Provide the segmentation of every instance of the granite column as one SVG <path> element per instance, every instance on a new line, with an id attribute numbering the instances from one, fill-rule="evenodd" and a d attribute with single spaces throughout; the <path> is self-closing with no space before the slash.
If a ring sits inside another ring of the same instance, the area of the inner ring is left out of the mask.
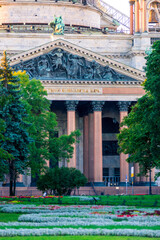
<path id="1" fill-rule="evenodd" d="M 75 131 L 76 129 L 75 113 L 76 108 L 78 103 L 78 101 L 66 101 L 67 115 L 67 133 L 68 135 L 72 133 L 71 132 Z M 74 150 L 72 160 L 71 158 L 69 164 L 68 162 L 68 167 L 71 167 L 76 168 L 76 152 L 75 143 L 74 146 Z"/>
<path id="2" fill-rule="evenodd" d="M 129 180 L 129 165 L 127 161 L 125 160 L 128 158 L 128 154 L 121 153 L 120 156 L 120 183 L 121 185 L 125 185 L 126 181 L 126 177 L 128 182 Z M 125 101 L 122 101 L 118 102 L 118 104 L 120 112 L 120 125 L 122 121 L 123 121 L 124 117 L 128 115 L 128 108 L 130 104 L 130 102 Z"/>

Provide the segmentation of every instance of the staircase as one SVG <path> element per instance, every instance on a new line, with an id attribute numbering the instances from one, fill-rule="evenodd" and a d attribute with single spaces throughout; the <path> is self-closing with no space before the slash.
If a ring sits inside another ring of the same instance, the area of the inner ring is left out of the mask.
<path id="1" fill-rule="evenodd" d="M 104 16 L 106 15 L 114 19 L 112 20 L 116 22 L 114 23 L 119 23 L 119 25 L 123 25 L 124 26 L 128 29 L 130 29 L 130 18 L 126 15 L 110 5 L 102 0 L 88 0 L 87 2 L 88 4 L 93 6 L 99 10 L 104 14 Z"/>

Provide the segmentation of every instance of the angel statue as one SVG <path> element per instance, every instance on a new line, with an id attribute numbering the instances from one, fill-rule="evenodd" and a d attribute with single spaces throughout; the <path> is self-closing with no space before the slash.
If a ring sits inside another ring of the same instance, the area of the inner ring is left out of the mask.
<path id="1" fill-rule="evenodd" d="M 64 26 L 65 26 L 63 22 L 63 20 L 61 16 L 59 17 L 54 16 L 54 20 L 49 23 L 51 24 L 49 24 L 52 29 L 53 27 L 53 34 L 56 35 L 63 35 L 64 33 Z"/>

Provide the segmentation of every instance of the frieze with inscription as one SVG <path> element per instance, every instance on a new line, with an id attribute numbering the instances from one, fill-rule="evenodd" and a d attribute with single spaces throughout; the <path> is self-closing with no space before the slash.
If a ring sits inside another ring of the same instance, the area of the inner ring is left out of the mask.
<path id="1" fill-rule="evenodd" d="M 102 88 L 98 89 L 99 88 L 65 88 L 63 87 L 59 88 L 56 87 L 52 88 L 44 88 L 46 89 L 48 94 L 54 94 L 52 93 L 56 94 L 61 93 L 67 94 L 65 93 L 70 94 L 102 94 Z"/>
<path id="2" fill-rule="evenodd" d="M 76 55 L 74 55 L 68 52 L 63 50 L 64 49 L 57 48 L 45 54 L 29 60 L 24 62 L 22 61 L 18 64 L 13 66 L 15 71 L 20 70 L 25 70 L 29 74 L 30 78 L 37 78 L 43 80 L 49 79 L 56 80 L 66 79 L 69 80 L 94 80 L 115 81 L 131 81 L 136 80 L 127 76 L 119 74 L 114 70 L 108 66 L 103 66 L 94 60 L 90 62 L 83 57 Z"/>

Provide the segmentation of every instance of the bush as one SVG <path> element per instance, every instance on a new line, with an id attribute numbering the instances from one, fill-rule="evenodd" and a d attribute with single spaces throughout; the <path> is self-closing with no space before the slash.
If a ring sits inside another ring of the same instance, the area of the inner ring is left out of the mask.
<path id="1" fill-rule="evenodd" d="M 74 168 L 61 167 L 61 168 L 55 167 L 57 168 L 49 169 L 47 170 L 46 174 L 41 176 L 37 182 L 37 188 L 42 191 L 47 193 L 57 195 L 55 196 L 62 195 L 70 195 L 72 191 L 75 187 L 79 188 L 80 186 L 84 186 L 87 182 L 87 180 L 85 176 L 78 170 Z"/>

